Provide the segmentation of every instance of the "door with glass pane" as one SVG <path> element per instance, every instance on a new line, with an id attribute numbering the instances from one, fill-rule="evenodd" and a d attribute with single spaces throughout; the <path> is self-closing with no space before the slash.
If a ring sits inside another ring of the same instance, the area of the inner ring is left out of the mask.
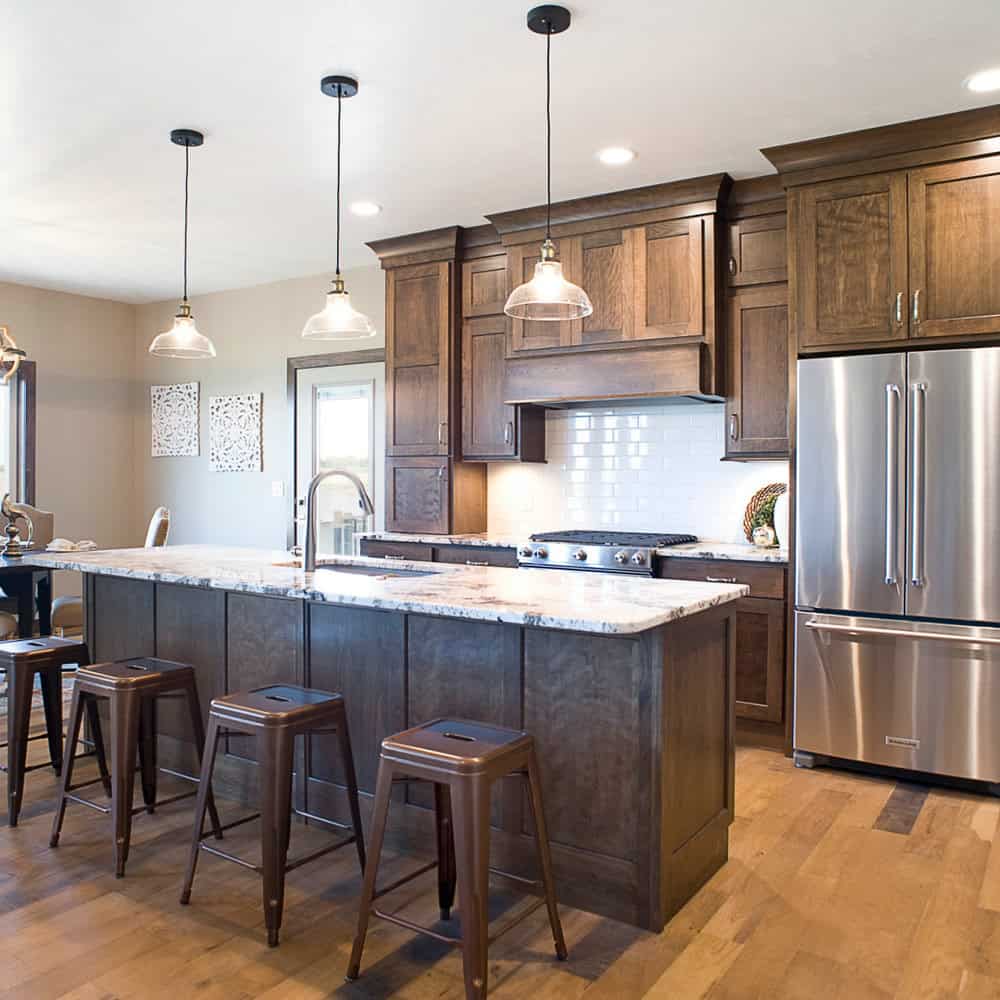
<path id="1" fill-rule="evenodd" d="M 354 554 L 357 550 L 357 538 L 363 531 L 384 527 L 385 390 L 384 365 L 380 363 L 301 369 L 297 373 L 296 426 L 296 544 L 304 545 L 305 499 L 310 481 L 317 472 L 341 470 L 355 474 L 365 485 L 376 507 L 375 520 L 366 519 L 359 508 L 357 493 L 352 483 L 344 477 L 332 477 L 321 484 L 317 496 L 317 540 L 319 554 Z"/>

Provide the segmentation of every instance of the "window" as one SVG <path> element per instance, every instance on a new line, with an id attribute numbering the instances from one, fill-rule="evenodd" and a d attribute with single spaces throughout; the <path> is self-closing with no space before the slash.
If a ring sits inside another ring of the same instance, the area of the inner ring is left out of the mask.
<path id="1" fill-rule="evenodd" d="M 13 379 L 6 383 L 0 382 L 0 496 L 9 492 L 17 500 L 34 506 L 35 499 L 35 362 L 23 361 Z"/>

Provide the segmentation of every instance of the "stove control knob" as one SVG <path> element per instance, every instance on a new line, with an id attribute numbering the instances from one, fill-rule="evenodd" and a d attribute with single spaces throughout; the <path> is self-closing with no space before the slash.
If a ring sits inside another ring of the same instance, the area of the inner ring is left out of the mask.
<path id="1" fill-rule="evenodd" d="M 523 558 L 530 558 L 534 555 L 534 551 L 530 546 L 526 545 L 519 548 L 519 555 Z"/>
<path id="2" fill-rule="evenodd" d="M 645 552 L 637 551 L 631 556 L 631 562 L 636 565 L 641 565 L 645 564 L 646 560 Z"/>
<path id="3" fill-rule="evenodd" d="M 584 548 L 580 548 L 575 550 L 573 554 L 573 558 L 578 561 L 585 561 L 587 558 L 587 553 Z"/>
<path id="4" fill-rule="evenodd" d="M 614 558 L 615 562 L 619 564 L 625 564 L 628 560 L 628 554 L 625 550 L 621 550 L 615 553 Z"/>
<path id="5" fill-rule="evenodd" d="M 539 547 L 534 550 L 534 557 L 543 559 L 548 557 L 548 551 L 543 547 Z"/>

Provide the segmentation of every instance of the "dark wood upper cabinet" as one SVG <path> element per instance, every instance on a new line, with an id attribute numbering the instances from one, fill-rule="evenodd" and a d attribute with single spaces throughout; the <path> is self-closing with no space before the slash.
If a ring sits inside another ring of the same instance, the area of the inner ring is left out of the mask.
<path id="1" fill-rule="evenodd" d="M 457 534 L 485 531 L 486 487 L 485 466 L 432 457 L 387 458 L 386 469 L 386 530 L 412 533 Z"/>
<path id="2" fill-rule="evenodd" d="M 911 336 L 928 337 L 1000 334 L 1000 244 L 996 241 L 1000 226 L 1000 155 L 975 160 L 951 163 L 908 172 L 910 298 Z"/>
<path id="3" fill-rule="evenodd" d="M 528 321 L 512 319 L 510 325 L 511 353 L 518 353 L 572 346 L 579 342 L 581 321 Z M 536 265 L 540 259 L 540 244 L 532 243 L 508 247 L 507 253 L 509 286 L 512 290 L 519 285 L 532 279 Z M 579 239 L 558 239 L 553 241 L 565 275 L 568 280 L 578 284 L 582 283 L 581 245 Z"/>
<path id="4" fill-rule="evenodd" d="M 452 262 L 443 261 L 394 268 L 388 272 L 386 283 L 386 345 L 387 453 L 391 455 L 449 455 L 449 367 L 451 363 L 452 289 Z"/>
<path id="5" fill-rule="evenodd" d="M 462 320 L 481 316 L 502 315 L 508 294 L 507 256 L 503 253 L 463 262 L 462 272 Z"/>
<path id="6" fill-rule="evenodd" d="M 789 359 L 787 284 L 781 283 L 765 287 L 737 289 L 730 295 L 728 325 L 729 347 L 729 388 L 727 400 L 726 456 L 735 458 L 762 457 L 774 458 L 787 456 L 789 447 L 788 409 Z"/>
<path id="7" fill-rule="evenodd" d="M 729 225 L 729 242 L 727 268 L 729 286 L 734 287 L 787 281 L 787 257 L 786 214 L 781 212 L 736 220 Z"/>
<path id="8" fill-rule="evenodd" d="M 906 174 L 896 173 L 861 177 L 810 186 L 797 191 L 793 209 L 797 266 L 794 311 L 800 347 L 837 346 L 880 342 L 904 338 L 907 332 Z"/>
<path id="9" fill-rule="evenodd" d="M 574 247 L 573 258 L 579 255 L 581 268 L 580 281 L 592 303 L 593 312 L 576 326 L 573 344 L 611 344 L 632 338 L 634 326 L 633 298 L 634 294 L 634 269 L 630 256 L 631 251 L 623 235 L 623 230 L 602 231 L 573 239 Z"/>
<path id="10" fill-rule="evenodd" d="M 463 325 L 462 359 L 463 363 L 462 390 L 462 451 L 465 458 L 514 457 L 516 453 L 516 437 L 517 407 L 504 404 L 503 389 L 506 349 L 506 318 L 502 315 L 467 320 Z"/>

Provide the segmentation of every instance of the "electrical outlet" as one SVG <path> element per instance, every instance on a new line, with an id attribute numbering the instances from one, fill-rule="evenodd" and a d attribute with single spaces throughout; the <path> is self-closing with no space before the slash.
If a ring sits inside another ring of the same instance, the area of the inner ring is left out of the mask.
<path id="1" fill-rule="evenodd" d="M 284 481 L 271 481 L 272 497 L 285 497 L 285 486 Z"/>

